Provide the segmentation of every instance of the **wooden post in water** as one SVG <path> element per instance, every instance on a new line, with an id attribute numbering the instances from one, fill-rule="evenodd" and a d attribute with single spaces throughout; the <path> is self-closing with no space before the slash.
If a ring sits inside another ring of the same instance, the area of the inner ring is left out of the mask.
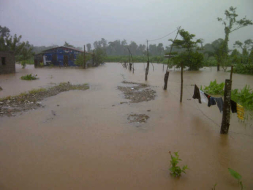
<path id="1" fill-rule="evenodd" d="M 167 84 L 169 76 L 169 71 L 166 71 L 164 78 L 164 90 L 167 90 Z"/>
<path id="2" fill-rule="evenodd" d="M 93 49 L 92 60 L 92 64 L 94 67 L 95 60 L 95 56 L 94 51 Z"/>
<path id="3" fill-rule="evenodd" d="M 183 92 L 183 62 L 181 62 L 181 86 L 180 99 L 180 104 L 182 102 Z"/>
<path id="4" fill-rule="evenodd" d="M 148 43 L 148 39 L 147 41 L 147 57 L 148 57 L 146 70 L 145 73 L 145 81 L 147 81 L 147 78 L 149 70 L 149 56 Z"/>
<path id="5" fill-rule="evenodd" d="M 84 61 L 83 68 L 86 69 L 86 65 L 85 54 L 85 44 L 84 47 Z"/>
<path id="6" fill-rule="evenodd" d="M 224 101 L 223 110 L 222 121 L 220 133 L 223 134 L 227 134 L 229 129 L 230 123 L 230 112 L 231 102 L 230 104 L 231 96 L 231 80 L 227 79 L 225 81 Z"/>
<path id="7" fill-rule="evenodd" d="M 233 70 L 233 66 L 231 66 L 230 76 L 231 86 L 232 84 L 232 78 Z"/>

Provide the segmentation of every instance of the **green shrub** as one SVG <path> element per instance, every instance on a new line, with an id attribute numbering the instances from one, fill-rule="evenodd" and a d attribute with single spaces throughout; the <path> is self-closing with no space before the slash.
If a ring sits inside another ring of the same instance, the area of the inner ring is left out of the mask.
<path id="1" fill-rule="evenodd" d="M 228 168 L 229 172 L 231 175 L 232 176 L 236 179 L 238 180 L 238 184 L 240 185 L 241 190 L 245 189 L 244 188 L 243 184 L 241 180 L 242 176 L 237 172 L 230 168 Z"/>
<path id="2" fill-rule="evenodd" d="M 243 65 L 245 64 L 236 64 L 234 67 L 233 72 L 235 73 L 244 74 L 248 74 L 253 75 L 253 65 L 249 64 Z"/>
<path id="3" fill-rule="evenodd" d="M 171 168 L 168 170 L 170 170 L 173 177 L 177 177 L 181 176 L 181 173 L 186 173 L 185 170 L 188 169 L 188 166 L 186 165 L 181 168 L 177 165 L 181 159 L 179 159 L 179 157 L 178 152 L 174 152 L 174 156 L 170 153 L 172 152 L 169 152 L 171 156 L 171 162 L 170 160 Z"/>
<path id="4" fill-rule="evenodd" d="M 24 80 L 34 80 L 38 79 L 37 76 L 38 75 L 34 75 L 30 74 L 28 75 L 22 76 L 21 79 Z"/>
<path id="5" fill-rule="evenodd" d="M 223 83 L 218 84 L 216 80 L 215 78 L 215 80 L 210 82 L 209 86 L 204 86 L 204 90 L 201 85 L 200 89 L 208 94 L 213 95 L 223 95 L 224 93 L 224 89 L 225 83 L 221 82 Z"/>
<path id="6" fill-rule="evenodd" d="M 253 110 L 253 92 L 249 85 L 244 85 L 246 86 L 242 89 L 241 90 L 235 89 L 231 91 L 231 99 L 235 101 L 236 102 L 240 103 L 241 105 L 247 109 L 252 110 Z"/>
<path id="7" fill-rule="evenodd" d="M 83 52 L 82 54 L 78 54 L 75 61 L 75 64 L 79 66 L 83 66 L 84 62 L 84 57 Z M 85 61 L 86 59 L 86 62 L 92 59 L 91 55 L 90 54 L 86 54 Z"/>
<path id="8" fill-rule="evenodd" d="M 231 99 L 236 102 L 242 105 L 245 109 L 249 110 L 253 110 L 253 91 L 250 87 L 249 85 L 245 85 L 245 86 L 242 90 L 234 89 L 231 92 Z M 218 84 L 216 80 L 210 82 L 209 86 L 204 86 L 204 88 L 200 87 L 201 90 L 208 94 L 213 95 L 223 95 L 224 93 L 224 88 L 225 84 L 223 82 L 219 84 Z"/>

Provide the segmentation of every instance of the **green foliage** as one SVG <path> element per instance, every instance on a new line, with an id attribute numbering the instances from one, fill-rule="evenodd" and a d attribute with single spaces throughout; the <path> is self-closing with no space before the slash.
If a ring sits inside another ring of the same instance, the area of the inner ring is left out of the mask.
<path id="1" fill-rule="evenodd" d="M 181 176 L 181 173 L 186 173 L 185 170 L 188 169 L 188 166 L 186 165 L 181 168 L 178 165 L 179 161 L 181 161 L 181 159 L 179 159 L 179 157 L 178 152 L 174 152 L 174 156 L 170 153 L 172 152 L 169 152 L 171 156 L 171 162 L 170 160 L 171 168 L 168 170 L 170 170 L 173 177 L 177 177 Z"/>
<path id="2" fill-rule="evenodd" d="M 205 62 L 203 62 L 204 58 L 203 54 L 197 52 L 197 51 L 195 52 L 191 52 L 189 55 L 189 59 L 188 63 L 187 61 L 185 65 L 189 67 L 189 70 L 198 70 L 203 67 L 203 63 Z"/>
<path id="3" fill-rule="evenodd" d="M 38 79 L 37 76 L 38 75 L 27 74 L 29 75 L 22 76 L 21 79 L 24 80 L 34 80 Z"/>
<path id="4" fill-rule="evenodd" d="M 253 65 L 249 64 L 251 65 L 247 64 L 248 65 L 240 64 L 236 64 L 234 67 L 233 71 L 234 73 L 245 74 L 253 75 Z"/>
<path id="5" fill-rule="evenodd" d="M 225 83 L 221 82 L 223 83 L 218 84 L 216 80 L 215 78 L 215 80 L 210 82 L 209 86 L 204 86 L 204 90 L 201 85 L 200 89 L 208 94 L 213 95 L 220 95 L 224 94 L 224 89 Z"/>
<path id="6" fill-rule="evenodd" d="M 223 26 L 224 24 L 225 37 L 223 42 L 220 47 L 220 56 L 222 67 L 225 71 L 227 67 L 228 62 L 229 64 L 228 57 L 228 51 L 229 53 L 228 44 L 230 32 L 231 33 L 243 27 L 245 27 L 249 25 L 253 25 L 253 24 L 252 20 L 248 20 L 245 16 L 243 19 L 237 20 L 238 15 L 236 12 L 236 8 L 231 6 L 228 10 L 225 10 L 225 16 L 227 16 L 223 19 L 221 18 L 217 18 L 219 22 L 221 22 Z M 242 45 L 241 43 L 237 43 L 238 46 Z"/>
<path id="7" fill-rule="evenodd" d="M 179 39 L 174 40 L 170 39 L 169 41 L 171 41 L 176 48 L 177 48 L 185 50 L 173 58 L 174 65 L 175 64 L 178 68 L 183 62 L 184 67 L 189 67 L 189 70 L 199 70 L 199 68 L 203 67 L 203 58 L 204 60 L 203 54 L 196 52 L 201 48 L 197 45 L 202 43 L 202 39 L 198 39 L 195 41 L 192 39 L 196 36 L 193 34 L 191 34 L 183 29 L 179 30 L 179 32 L 182 39 L 181 40 Z"/>
<path id="8" fill-rule="evenodd" d="M 105 57 L 105 62 L 128 62 L 129 60 L 129 56 L 109 56 Z M 164 58 L 164 56 L 150 56 L 150 62 L 155 63 L 162 63 L 166 64 L 168 63 L 168 59 Z M 147 57 L 145 56 L 133 56 L 133 59 L 134 63 L 143 63 L 147 62 Z"/>
<path id="9" fill-rule="evenodd" d="M 21 61 L 22 68 L 23 70 L 26 66 L 26 62 L 25 61 Z"/>
<path id="10" fill-rule="evenodd" d="M 217 61 L 214 56 L 207 57 L 209 56 L 204 56 L 203 65 L 204 66 L 210 67 L 211 66 L 216 66 L 217 65 Z"/>
<path id="11" fill-rule="evenodd" d="M 0 26 L 0 51 L 13 51 L 16 59 L 16 61 L 24 61 L 30 59 L 34 54 L 32 50 L 32 47 L 27 40 L 27 42 L 21 42 L 22 35 L 18 36 L 15 34 L 14 36 L 10 36 L 9 32 L 11 31 L 8 28 Z"/>
<path id="12" fill-rule="evenodd" d="M 79 66 L 83 66 L 84 62 L 84 57 L 83 53 L 79 54 L 78 53 L 76 60 L 75 59 L 75 64 Z M 86 62 L 91 60 L 92 58 L 91 54 L 86 54 L 85 61 L 86 59 Z"/>
<path id="13" fill-rule="evenodd" d="M 231 92 L 231 99 L 236 102 L 242 105 L 245 109 L 249 110 L 253 110 L 253 91 L 250 87 L 249 85 L 245 85 L 245 86 L 242 90 L 234 89 Z M 200 89 L 206 93 L 212 95 L 223 95 L 224 93 L 224 88 L 225 84 L 223 82 L 219 84 L 218 84 L 216 80 L 210 82 L 209 86 L 204 86 L 204 89 L 201 85 Z"/>
<path id="14" fill-rule="evenodd" d="M 97 47 L 94 51 L 95 56 L 94 57 L 94 63 L 97 65 L 101 64 L 105 62 L 105 59 L 107 55 L 106 56 L 106 52 L 103 48 Z"/>
<path id="15" fill-rule="evenodd" d="M 236 102 L 240 103 L 241 105 L 247 109 L 252 110 L 253 110 L 253 92 L 249 85 L 247 85 L 242 89 L 240 90 L 236 89 L 232 90 L 231 93 L 231 99 L 235 101 Z"/>
<path id="16" fill-rule="evenodd" d="M 243 184 L 241 180 L 242 176 L 237 172 L 230 168 L 228 168 L 229 172 L 231 175 L 232 176 L 236 179 L 238 180 L 238 184 L 240 185 L 241 190 L 245 189 L 244 188 Z"/>
<path id="17" fill-rule="evenodd" d="M 215 190 L 217 185 L 217 183 L 213 186 L 212 190 Z"/>

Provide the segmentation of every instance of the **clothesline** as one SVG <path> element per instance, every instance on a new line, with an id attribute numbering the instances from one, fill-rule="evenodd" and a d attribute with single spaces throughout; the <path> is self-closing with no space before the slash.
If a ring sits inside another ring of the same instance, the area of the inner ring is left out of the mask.
<path id="1" fill-rule="evenodd" d="M 195 83 L 194 90 L 193 99 L 198 99 L 199 101 L 199 103 L 201 103 L 203 102 L 208 104 L 208 107 L 212 106 L 217 104 L 218 109 L 219 107 L 220 112 L 223 112 L 223 105 L 224 103 L 222 97 L 213 97 L 211 96 L 199 89 L 197 85 Z M 237 113 L 237 117 L 241 120 L 244 120 L 244 107 L 232 100 L 230 100 L 231 105 L 231 109 L 232 113 Z"/>

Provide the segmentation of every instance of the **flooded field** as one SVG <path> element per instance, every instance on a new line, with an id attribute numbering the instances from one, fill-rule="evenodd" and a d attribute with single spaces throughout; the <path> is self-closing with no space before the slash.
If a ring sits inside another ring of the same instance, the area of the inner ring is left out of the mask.
<path id="1" fill-rule="evenodd" d="M 147 83 L 144 79 L 144 63 L 135 64 L 135 70 L 134 74 L 124 68 L 118 63 L 108 63 L 102 66 L 85 70 L 72 68 L 44 68 L 34 69 L 32 65 L 24 69 L 17 65 L 17 74 L 0 75 L 0 85 L 3 89 L 0 93 L 0 98 L 12 95 L 17 95 L 26 91 L 43 87 L 49 87 L 62 82 L 69 82 L 73 84 L 89 83 L 90 89 L 83 91 L 73 91 L 63 92 L 55 96 L 49 97 L 40 102 L 46 107 L 29 111 L 14 117 L 0 117 L 0 190 L 26 190 L 34 189 L 39 190 L 52 189 L 56 190 L 83 189 L 194 189 L 211 189 L 217 182 L 217 190 L 221 189 L 238 190 L 239 186 L 237 181 L 228 172 L 229 167 L 241 173 L 243 183 L 247 189 L 253 189 L 253 130 L 252 121 L 248 121 L 248 125 L 239 122 L 236 114 L 231 114 L 231 123 L 228 135 L 219 135 L 222 115 L 216 106 L 209 107 L 205 104 L 199 104 L 197 100 L 192 99 L 194 84 L 200 85 L 207 85 L 216 78 L 218 83 L 223 82 L 229 77 L 229 73 L 216 72 L 216 68 L 207 68 L 194 72 L 184 71 L 184 92 L 182 105 L 179 103 L 180 95 L 180 71 L 171 70 L 170 74 L 167 91 L 163 91 L 163 76 L 162 65 L 154 64 L 154 72 L 151 65 Z M 154 100 L 131 103 L 118 88 L 118 86 L 132 86 L 121 83 L 124 81 L 148 84 L 152 90 L 156 92 Z M 170 158 L 169 151 L 174 152 L 178 151 L 182 161 L 179 165 L 188 165 L 189 170 L 179 178 L 174 178 L 169 174 Z M 253 87 L 253 76 L 233 74 L 233 88 L 242 88 L 247 84 Z M 148 116 L 146 122 L 129 122 L 128 117 L 139 114 Z M 38 74 L 39 80 L 33 81 L 26 81 L 20 80 L 21 75 L 32 74 Z"/>

